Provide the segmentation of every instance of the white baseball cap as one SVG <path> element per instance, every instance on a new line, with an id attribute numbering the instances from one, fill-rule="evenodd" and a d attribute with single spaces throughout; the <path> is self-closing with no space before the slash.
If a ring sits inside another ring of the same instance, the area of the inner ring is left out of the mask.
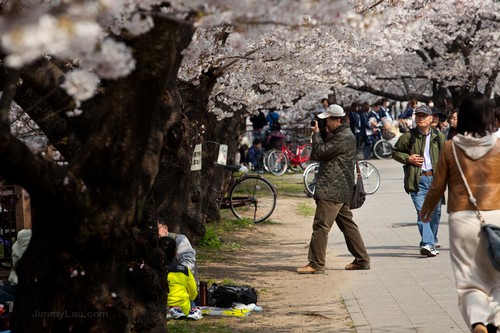
<path id="1" fill-rule="evenodd" d="M 325 119 L 331 117 L 344 117 L 345 115 L 344 109 L 339 105 L 335 104 L 333 104 L 329 106 L 326 111 L 322 113 L 317 115 L 317 117 L 321 119 Z"/>

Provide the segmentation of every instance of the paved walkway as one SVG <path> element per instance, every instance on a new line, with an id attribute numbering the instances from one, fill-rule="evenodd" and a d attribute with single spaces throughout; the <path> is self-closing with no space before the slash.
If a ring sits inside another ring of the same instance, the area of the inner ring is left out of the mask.
<path id="1" fill-rule="evenodd" d="M 354 217 L 359 226 L 371 258 L 371 271 L 346 272 L 351 280 L 341 294 L 358 333 L 372 332 L 381 333 L 391 332 L 448 333 L 469 332 L 458 309 L 457 296 L 449 254 L 448 216 L 444 205 L 438 237 L 442 247 L 437 257 L 429 258 L 419 255 L 419 245 L 420 238 L 416 224 L 416 213 L 410 198 L 403 190 L 403 172 L 400 164 L 392 160 L 370 160 L 378 169 L 382 179 L 380 188 L 375 194 L 368 197 L 363 207 L 354 211 Z M 331 230 L 327 260 L 341 257 L 342 262 L 351 257 L 347 250 L 342 234 L 336 230 Z"/>

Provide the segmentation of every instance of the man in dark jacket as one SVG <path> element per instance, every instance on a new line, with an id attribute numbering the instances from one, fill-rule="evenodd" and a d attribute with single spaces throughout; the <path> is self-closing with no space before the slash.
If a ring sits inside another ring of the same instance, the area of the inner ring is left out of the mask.
<path id="1" fill-rule="evenodd" d="M 308 264 L 296 270 L 301 274 L 325 273 L 326 251 L 329 231 L 335 221 L 343 233 L 349 251 L 355 258 L 353 262 L 345 266 L 347 270 L 370 269 L 370 260 L 360 233 L 358 227 L 353 220 L 353 216 L 350 207 L 350 202 L 353 194 L 354 178 L 354 171 L 356 152 L 356 140 L 349 127 L 343 123 L 346 114 L 341 106 L 333 104 L 324 112 L 317 116 L 321 119 L 325 119 L 327 128 L 330 134 L 324 142 L 317 125 L 311 128 L 313 132 L 313 149 L 312 153 L 320 163 L 314 197 L 317 205 L 313 224 L 313 230 L 309 247 Z"/>
<path id="2" fill-rule="evenodd" d="M 446 139 L 443 133 L 432 129 L 431 124 L 433 118 L 431 109 L 424 105 L 419 107 L 415 111 L 415 118 L 417 127 L 407 132 L 400 136 L 394 147 L 392 155 L 394 160 L 403 164 L 404 176 L 404 188 L 406 192 L 410 194 L 417 213 L 417 224 L 421 238 L 420 245 L 420 254 L 430 257 L 434 257 L 440 253 L 436 248 L 440 246 L 436 244 L 440 215 L 440 206 L 435 209 L 431 223 L 423 223 L 418 215 L 433 180 L 434 172 L 436 169 L 440 153 Z"/>

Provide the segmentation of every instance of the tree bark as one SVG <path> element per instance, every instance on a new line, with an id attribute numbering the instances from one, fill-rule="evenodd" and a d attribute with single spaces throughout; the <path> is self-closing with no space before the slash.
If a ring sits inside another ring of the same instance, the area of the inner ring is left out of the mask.
<path id="1" fill-rule="evenodd" d="M 180 111 L 174 99 L 164 104 L 163 92 L 168 96 L 177 96 L 175 82 L 181 58 L 180 52 L 189 44 L 193 31 L 193 26 L 156 15 L 155 26 L 150 32 L 128 42 L 135 52 L 136 68 L 128 77 L 108 84 L 102 99 L 96 100 L 94 112 L 81 132 L 62 127 L 59 133 L 70 132 L 74 135 L 74 143 L 81 146 L 68 167 L 60 166 L 35 155 L 21 142 L 12 137 L 5 126 L 0 126 L 0 137 L 5 138 L 0 145 L 0 174 L 9 181 L 23 186 L 30 193 L 33 210 L 33 237 L 17 269 L 19 280 L 12 322 L 13 332 L 165 332 L 166 279 L 161 256 L 156 247 L 157 230 L 152 221 L 142 217 L 146 200 L 158 172 L 160 154 L 164 145 L 164 133 L 175 133 L 181 130 L 172 127 Z M 47 94 L 40 88 L 36 88 L 41 97 Z M 55 103 L 46 98 L 46 103 Z M 62 124 L 65 116 L 61 114 Z"/>
<path id="2" fill-rule="evenodd" d="M 224 144 L 228 145 L 228 159 L 227 164 L 234 164 L 239 140 L 245 129 L 245 121 L 244 114 L 247 109 L 243 108 L 234 113 L 232 117 L 218 120 L 213 112 L 208 111 L 209 99 L 218 76 L 213 74 L 218 70 L 214 68 L 209 71 L 201 75 L 199 79 L 199 84 L 193 85 L 186 82 L 179 83 L 179 88 L 183 101 L 183 105 L 187 105 L 183 112 L 198 129 L 198 132 L 203 132 L 203 146 L 202 150 L 203 156 L 202 165 L 202 169 L 199 175 L 201 196 L 200 209 L 203 216 L 206 221 L 216 221 L 220 219 L 220 209 L 217 200 L 226 184 L 225 181 L 228 175 L 227 171 L 221 166 L 215 166 L 220 145 Z M 227 105 L 216 105 L 222 109 L 228 109 Z"/>

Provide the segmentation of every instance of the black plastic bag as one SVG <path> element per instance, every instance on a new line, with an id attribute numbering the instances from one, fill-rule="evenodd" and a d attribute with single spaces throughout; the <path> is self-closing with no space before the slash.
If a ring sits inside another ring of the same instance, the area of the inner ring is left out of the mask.
<path id="1" fill-rule="evenodd" d="M 258 299 L 257 293 L 254 288 L 243 286 L 221 285 L 213 284 L 208 290 L 208 305 L 215 307 L 227 308 L 231 307 L 233 303 L 241 303 L 247 305 L 252 303 L 256 304 Z"/>

